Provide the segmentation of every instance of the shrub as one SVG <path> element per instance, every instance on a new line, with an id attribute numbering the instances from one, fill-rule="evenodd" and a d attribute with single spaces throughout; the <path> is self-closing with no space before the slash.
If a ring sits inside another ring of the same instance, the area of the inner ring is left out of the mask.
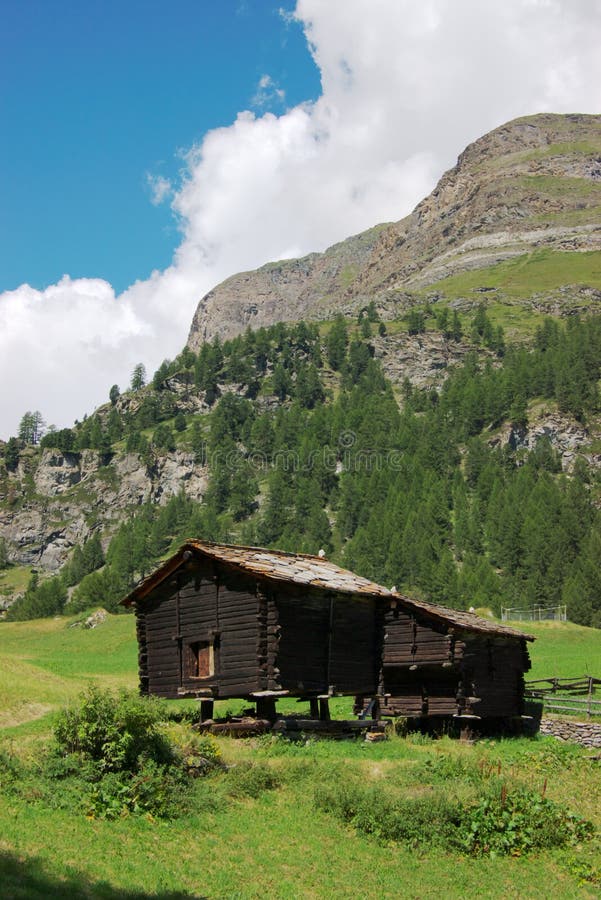
<path id="1" fill-rule="evenodd" d="M 174 722 L 162 723 L 158 728 L 160 734 L 168 740 L 181 765 L 192 775 L 206 774 L 211 770 L 222 766 L 221 754 L 218 745 L 210 735 L 201 735 L 191 730 L 188 726 Z"/>
<path id="2" fill-rule="evenodd" d="M 15 786 L 23 775 L 22 767 L 19 761 L 15 756 L 0 748 L 0 790 L 6 792 L 10 792 Z"/>
<path id="3" fill-rule="evenodd" d="M 509 792 L 505 785 L 496 785 L 487 795 L 483 796 L 475 806 L 465 812 L 462 833 L 462 845 L 472 855 L 519 855 L 532 851 L 564 846 L 578 842 L 591 836 L 593 829 L 592 824 L 583 819 L 568 812 L 557 804 L 531 791 L 520 789 Z"/>
<path id="4" fill-rule="evenodd" d="M 40 772 L 46 783 L 62 779 L 61 790 L 55 793 L 67 796 L 71 805 L 81 805 L 81 796 L 88 815 L 110 819 L 132 814 L 149 814 L 163 818 L 172 818 L 184 812 L 196 793 L 188 776 L 204 774 L 221 765 L 219 749 L 211 737 L 196 734 L 184 725 L 169 720 L 169 711 L 164 703 L 123 691 L 116 696 L 92 685 L 76 705 L 60 713 L 55 724 L 56 746 L 46 757 Z M 207 807 L 206 796 L 200 802 Z"/>
<path id="5" fill-rule="evenodd" d="M 96 818 L 114 819 L 132 814 L 148 814 L 167 819 L 175 818 L 183 812 L 186 802 L 186 777 L 184 771 L 173 766 L 161 765 L 150 759 L 141 762 L 139 769 L 136 773 L 123 772 L 111 772 L 104 774 L 98 782 L 92 785 L 85 803 L 87 815 Z"/>
<path id="6" fill-rule="evenodd" d="M 437 795 L 403 799 L 393 798 L 380 787 L 373 786 L 369 787 L 341 783 L 335 786 L 321 787 L 316 790 L 315 799 L 317 807 L 333 814 L 362 831 L 384 841 L 393 840 L 415 846 L 425 844 L 452 845 L 456 829 L 461 821 L 461 805 Z"/>
<path id="7" fill-rule="evenodd" d="M 92 685 L 81 699 L 78 707 L 67 708 L 60 713 L 55 724 L 54 733 L 59 751 L 65 755 L 75 753 L 97 764 L 100 772 L 121 771 L 136 771 L 141 755 L 163 765 L 175 762 L 175 753 L 168 740 L 156 726 L 165 715 L 161 704 L 134 694 L 123 691 L 117 697 Z"/>
<path id="8" fill-rule="evenodd" d="M 341 781 L 325 787 L 319 787 L 315 793 L 315 804 L 319 809 L 332 814 L 362 831 L 384 841 L 395 841 L 415 846 L 437 845 L 447 850 L 461 850 L 473 856 L 515 855 L 577 843 L 591 836 L 593 832 L 593 825 L 540 795 L 524 789 L 508 792 L 506 786 L 497 784 L 479 797 L 475 804 L 467 805 L 435 793 L 420 797 L 400 799 L 390 795 L 390 790 L 379 786 L 368 787 Z"/>

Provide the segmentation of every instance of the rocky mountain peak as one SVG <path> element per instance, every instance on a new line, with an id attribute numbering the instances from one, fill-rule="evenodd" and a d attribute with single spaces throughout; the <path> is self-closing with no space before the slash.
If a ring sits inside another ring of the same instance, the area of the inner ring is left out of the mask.
<path id="1" fill-rule="evenodd" d="M 267 326 L 277 321 L 329 319 L 338 312 L 355 315 L 369 300 L 375 299 L 382 315 L 392 318 L 416 302 L 416 294 L 455 274 L 491 266 L 541 248 L 556 251 L 580 252 L 601 250 L 601 116 L 541 114 L 511 121 L 473 142 L 461 154 L 455 167 L 444 174 L 431 194 L 407 217 L 396 223 L 376 227 L 325 250 L 300 259 L 268 264 L 255 271 L 234 275 L 203 297 L 196 311 L 187 344 L 193 350 L 214 337 L 230 338 L 250 327 Z"/>

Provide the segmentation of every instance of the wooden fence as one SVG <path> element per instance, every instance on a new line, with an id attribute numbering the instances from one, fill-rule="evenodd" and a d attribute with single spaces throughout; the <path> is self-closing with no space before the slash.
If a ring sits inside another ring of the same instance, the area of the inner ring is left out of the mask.
<path id="1" fill-rule="evenodd" d="M 601 685 L 601 680 L 587 674 L 581 677 L 569 679 L 551 678 L 525 682 L 525 695 L 527 699 L 542 699 L 544 712 L 564 712 L 580 715 L 584 714 L 588 717 L 601 716 L 601 700 L 594 699 L 597 687 Z"/>

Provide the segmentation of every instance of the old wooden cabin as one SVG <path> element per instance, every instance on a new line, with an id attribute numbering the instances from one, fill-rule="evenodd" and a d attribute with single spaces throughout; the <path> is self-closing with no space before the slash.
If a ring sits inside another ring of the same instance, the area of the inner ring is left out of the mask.
<path id="1" fill-rule="evenodd" d="M 343 569 L 320 557 L 191 540 L 122 601 L 136 608 L 141 692 L 164 697 L 196 697 L 203 701 L 204 715 L 211 716 L 213 699 L 243 698 L 256 702 L 258 714 L 274 718 L 277 696 L 307 698 L 316 714 L 319 702 L 332 695 L 355 695 L 357 711 L 421 718 L 467 716 L 506 718 L 523 714 L 523 673 L 530 667 L 526 645 L 529 636 L 468 614 L 412 600 Z"/>
<path id="2" fill-rule="evenodd" d="M 435 724 L 450 718 L 478 727 L 478 720 L 487 729 L 519 728 L 525 712 L 524 695 L 524 674 L 531 666 L 526 642 L 534 640 L 532 636 L 466 612 L 446 608 L 396 594 L 384 604 L 382 620 L 383 635 L 378 707 L 382 715 L 402 716 Z M 357 708 L 366 708 L 371 699 L 358 697 Z"/>

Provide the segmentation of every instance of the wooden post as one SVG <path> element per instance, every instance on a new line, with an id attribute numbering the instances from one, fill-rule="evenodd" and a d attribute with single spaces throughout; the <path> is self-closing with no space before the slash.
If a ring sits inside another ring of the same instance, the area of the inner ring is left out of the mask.
<path id="1" fill-rule="evenodd" d="M 329 697 L 320 697 L 319 700 L 319 719 L 322 721 L 330 721 L 329 701 Z"/>
<path id="2" fill-rule="evenodd" d="M 256 715 L 258 719 L 268 719 L 271 723 L 275 721 L 277 717 L 276 706 L 276 699 L 272 697 L 256 697 Z"/>
<path id="3" fill-rule="evenodd" d="M 310 715 L 312 719 L 319 719 L 320 717 L 319 703 L 317 698 L 310 698 Z"/>
<path id="4" fill-rule="evenodd" d="M 460 740 L 463 742 L 470 742 L 472 739 L 472 730 L 469 724 L 465 723 L 462 723 L 460 733 Z"/>
<path id="5" fill-rule="evenodd" d="M 200 721 L 201 723 L 211 719 L 213 719 L 214 709 L 214 702 L 211 698 L 210 700 L 200 700 Z"/>

